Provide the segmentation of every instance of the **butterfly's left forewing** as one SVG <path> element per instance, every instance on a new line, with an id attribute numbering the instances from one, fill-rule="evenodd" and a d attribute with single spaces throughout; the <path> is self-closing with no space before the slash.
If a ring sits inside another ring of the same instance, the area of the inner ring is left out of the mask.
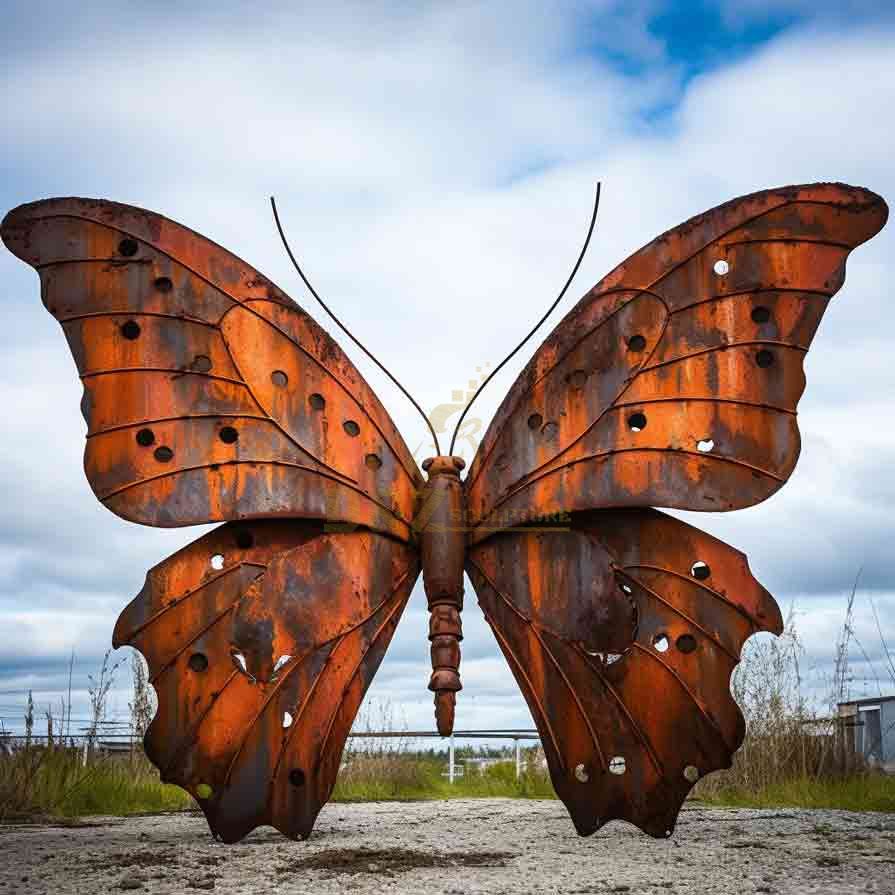
<path id="1" fill-rule="evenodd" d="M 84 471 L 103 505 L 126 519 L 159 527 L 230 521 L 152 569 L 146 587 L 117 622 L 115 645 L 132 645 L 146 656 L 160 705 L 146 737 L 146 751 L 165 777 L 196 795 L 214 831 L 230 842 L 267 822 L 291 836 L 307 836 L 335 781 L 344 743 L 364 693 L 382 658 L 419 570 L 411 525 L 422 476 L 388 414 L 339 346 L 293 301 L 251 266 L 196 232 L 150 211 L 101 200 L 62 198 L 23 205 L 7 214 L 0 229 L 8 248 L 39 272 L 44 305 L 62 325 L 84 387 L 82 409 L 88 427 Z"/>
<path id="2" fill-rule="evenodd" d="M 117 515 L 146 525 L 171 526 L 274 516 L 339 520 L 364 525 L 409 542 L 414 502 L 423 478 L 391 419 L 367 383 L 339 347 L 298 305 L 250 265 L 201 235 L 156 213 L 108 201 L 70 198 L 31 203 L 10 211 L 0 228 L 7 247 L 39 272 L 43 302 L 64 330 L 84 388 L 82 408 L 88 427 L 84 469 L 98 499 Z"/>
<path id="3" fill-rule="evenodd" d="M 383 657 L 418 574 L 417 553 L 409 547 L 370 531 L 326 532 L 319 523 L 294 519 L 222 525 L 150 570 L 144 589 L 121 614 L 115 632 L 114 646 L 132 645 L 146 656 L 159 707 L 146 735 L 146 752 L 167 781 L 178 783 L 197 797 L 213 831 L 227 841 L 237 841 L 258 825 L 271 824 L 288 836 L 307 837 L 336 780 L 345 740 L 364 694 Z"/>

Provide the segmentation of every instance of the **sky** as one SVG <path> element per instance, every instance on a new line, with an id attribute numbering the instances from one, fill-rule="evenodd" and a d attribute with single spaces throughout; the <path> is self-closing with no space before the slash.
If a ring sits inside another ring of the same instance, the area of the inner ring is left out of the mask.
<path id="1" fill-rule="evenodd" d="M 667 228 L 738 195 L 783 184 L 840 180 L 895 197 L 895 15 L 885 3 L 736 0 L 702 2 L 270 3 L 249 12 L 242 2 L 12 2 L 5 4 L 0 81 L 0 214 L 22 202 L 61 194 L 107 198 L 159 211 L 225 245 L 272 278 L 332 332 L 289 266 L 273 227 L 267 197 L 275 194 L 291 241 L 316 287 L 428 410 L 449 402 L 495 365 L 540 315 L 568 274 L 586 229 L 597 179 L 604 185 L 600 214 L 590 252 L 553 323 L 606 272 Z M 855 611 L 854 695 L 892 692 L 871 607 L 875 605 L 888 643 L 895 646 L 895 553 L 891 542 L 895 479 L 892 348 L 895 228 L 891 225 L 849 259 L 846 284 L 830 305 L 806 362 L 808 388 L 799 408 L 803 456 L 789 483 L 768 502 L 733 514 L 679 514 L 748 554 L 753 573 L 796 618 L 809 688 L 822 695 L 848 592 L 860 571 Z M 74 714 L 85 716 L 88 682 L 110 645 L 114 621 L 154 565 L 207 529 L 156 530 L 125 522 L 98 505 L 84 477 L 80 386 L 59 325 L 42 309 L 35 272 L 0 247 L 4 324 L 0 329 L 0 391 L 5 418 L 0 446 L 0 719 L 16 730 L 30 688 L 40 713 L 67 690 L 69 659 L 74 654 Z M 532 727 L 531 718 L 468 586 L 458 728 Z M 419 584 L 369 695 L 367 715 L 414 729 L 432 729 L 425 601 Z M 419 460 L 430 453 L 423 420 L 363 356 L 342 338 L 341 344 L 377 391 Z M 495 379 L 470 415 L 485 425 L 535 346 L 533 342 Z M 130 672 L 119 669 L 109 702 L 112 713 L 127 713 Z"/>

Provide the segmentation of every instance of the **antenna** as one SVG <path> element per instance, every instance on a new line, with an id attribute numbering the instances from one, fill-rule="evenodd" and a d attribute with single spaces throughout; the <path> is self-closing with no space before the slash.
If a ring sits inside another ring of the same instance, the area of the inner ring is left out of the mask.
<path id="1" fill-rule="evenodd" d="M 543 324 L 565 295 L 585 256 L 595 225 L 600 201 L 601 185 L 599 181 L 596 186 L 596 191 L 593 211 L 585 241 L 575 264 L 568 278 L 557 297 L 540 319 L 529 332 L 491 372 L 481 383 L 463 410 L 456 424 L 450 443 L 449 454 L 453 453 L 456 438 L 463 420 L 472 404 L 492 379 L 525 344 Z"/>
<path id="2" fill-rule="evenodd" d="M 279 218 L 275 198 L 271 195 L 270 200 L 275 221 L 282 242 L 289 258 L 303 282 L 312 295 L 338 327 L 350 338 L 397 387 L 401 391 L 423 418 L 432 436 L 437 455 L 441 454 L 438 438 L 433 426 L 419 404 L 396 378 L 351 332 L 336 316 L 323 300 L 314 288 L 298 263 L 289 245 Z"/>

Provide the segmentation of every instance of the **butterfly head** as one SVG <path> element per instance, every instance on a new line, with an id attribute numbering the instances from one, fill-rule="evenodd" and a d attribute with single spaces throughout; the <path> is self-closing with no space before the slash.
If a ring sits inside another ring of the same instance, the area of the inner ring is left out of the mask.
<path id="1" fill-rule="evenodd" d="M 427 475 L 429 479 L 439 475 L 451 475 L 459 479 L 460 472 L 464 469 L 466 464 L 464 458 L 457 456 L 438 456 L 428 458 L 422 462 L 422 469 Z"/>

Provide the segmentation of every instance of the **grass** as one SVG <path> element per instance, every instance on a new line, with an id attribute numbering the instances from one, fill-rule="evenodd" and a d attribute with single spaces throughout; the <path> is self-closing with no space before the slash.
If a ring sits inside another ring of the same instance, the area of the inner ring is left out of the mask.
<path id="1" fill-rule="evenodd" d="M 699 799 L 703 804 L 734 807 L 757 808 L 774 808 L 793 807 L 807 809 L 838 809 L 863 812 L 895 812 L 895 777 L 878 774 L 861 774 L 839 779 L 818 779 L 806 777 L 769 784 L 758 789 L 746 789 L 734 786 L 720 787 L 707 795 L 700 795 Z"/>
<path id="2" fill-rule="evenodd" d="M 495 764 L 482 771 L 469 771 L 451 784 L 443 774 L 446 766 L 444 760 L 385 753 L 371 756 L 354 755 L 340 774 L 333 795 L 333 800 L 343 802 L 382 801 L 394 800 L 405 801 L 435 799 L 496 797 L 523 798 L 555 798 L 555 794 L 546 772 L 527 770 L 517 780 L 514 762 L 508 761 Z"/>
<path id="3" fill-rule="evenodd" d="M 194 805 L 192 798 L 178 787 L 161 783 L 157 772 L 145 758 L 138 757 L 132 762 L 125 758 L 98 760 L 83 768 L 79 751 L 62 749 L 53 751 L 32 748 L 18 751 L 14 756 L 0 759 L 0 822 L 41 817 L 75 818 L 88 815 L 103 814 L 123 816 L 134 814 L 186 809 Z"/>
<path id="4" fill-rule="evenodd" d="M 41 817 L 72 818 L 94 815 L 128 815 L 183 810 L 196 807 L 192 797 L 179 787 L 161 783 L 158 774 L 145 758 L 100 759 L 84 769 L 78 751 L 22 750 L 13 757 L 0 759 L 0 823 Z M 513 761 L 499 762 L 480 772 L 471 770 L 451 784 L 444 775 L 444 757 L 383 752 L 371 755 L 354 753 L 348 756 L 348 762 L 339 775 L 332 800 L 336 802 L 403 801 L 491 797 L 549 799 L 556 797 L 545 770 L 526 770 L 517 780 Z M 872 773 L 856 773 L 850 776 L 819 779 L 810 776 L 746 786 L 725 775 L 712 775 L 696 788 L 695 795 L 701 805 L 716 807 L 835 809 L 895 813 L 895 777 Z"/>

